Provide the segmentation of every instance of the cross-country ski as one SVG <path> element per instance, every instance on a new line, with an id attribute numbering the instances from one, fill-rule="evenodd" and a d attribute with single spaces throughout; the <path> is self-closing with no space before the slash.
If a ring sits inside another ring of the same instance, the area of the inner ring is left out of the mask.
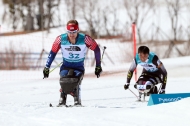
<path id="1" fill-rule="evenodd" d="M 67 107 L 65 108 L 72 107 L 85 107 L 82 105 L 59 105 L 53 106 L 50 102 L 49 107 Z"/>

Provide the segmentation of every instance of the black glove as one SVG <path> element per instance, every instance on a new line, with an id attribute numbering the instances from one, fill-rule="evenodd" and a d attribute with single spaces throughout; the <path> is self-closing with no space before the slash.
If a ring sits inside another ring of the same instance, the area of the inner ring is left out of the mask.
<path id="1" fill-rule="evenodd" d="M 124 86 L 124 89 L 127 90 L 128 89 L 130 84 L 128 83 L 127 82 Z"/>
<path id="2" fill-rule="evenodd" d="M 50 77 L 49 76 L 49 68 L 45 67 L 43 71 L 44 77 L 43 79 L 46 78 Z"/>
<path id="3" fill-rule="evenodd" d="M 137 89 L 137 83 L 135 83 L 134 88 Z"/>
<path id="4" fill-rule="evenodd" d="M 101 74 L 102 70 L 101 66 L 96 66 L 95 71 L 95 76 L 96 74 L 98 79 L 100 76 L 100 72 Z"/>

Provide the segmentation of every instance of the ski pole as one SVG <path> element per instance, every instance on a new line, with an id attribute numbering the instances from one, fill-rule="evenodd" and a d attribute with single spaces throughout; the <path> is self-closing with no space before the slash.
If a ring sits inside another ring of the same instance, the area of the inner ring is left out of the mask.
<path id="1" fill-rule="evenodd" d="M 102 57 L 101 62 L 103 60 L 103 56 L 106 48 L 106 46 L 104 46 L 103 53 L 102 52 Z"/>
<path id="2" fill-rule="evenodd" d="M 56 68 L 51 69 L 49 73 L 50 73 L 62 64 L 64 62 L 62 62 L 55 67 Z"/>
<path id="3" fill-rule="evenodd" d="M 50 73 L 62 64 L 64 62 L 59 63 L 56 67 L 55 67 L 48 72 Z M 44 77 L 43 78 L 44 80 Z"/>
<path id="4" fill-rule="evenodd" d="M 133 91 L 128 88 L 130 92 L 131 91 L 137 98 L 138 99 L 139 98 Z"/>

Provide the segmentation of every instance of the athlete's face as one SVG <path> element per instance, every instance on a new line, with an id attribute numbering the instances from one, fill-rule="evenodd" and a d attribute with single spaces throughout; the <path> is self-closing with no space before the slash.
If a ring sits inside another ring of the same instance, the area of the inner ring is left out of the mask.
<path id="1" fill-rule="evenodd" d="M 74 30 L 76 31 L 70 31 L 66 32 L 68 33 L 69 40 L 73 41 L 74 40 L 75 40 L 77 36 L 78 30 Z M 71 24 L 72 24 L 72 23 L 71 22 Z"/>
<path id="2" fill-rule="evenodd" d="M 145 62 L 148 58 L 149 54 L 139 53 L 140 60 L 143 62 Z"/>

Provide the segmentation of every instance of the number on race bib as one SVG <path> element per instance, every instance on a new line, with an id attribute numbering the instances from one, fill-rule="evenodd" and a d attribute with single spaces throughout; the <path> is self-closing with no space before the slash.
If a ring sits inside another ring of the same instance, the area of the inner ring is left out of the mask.
<path id="1" fill-rule="evenodd" d="M 74 59 L 72 58 L 76 59 L 79 58 L 79 54 L 75 54 L 69 53 L 69 58 L 70 58 Z"/>
<path id="2" fill-rule="evenodd" d="M 142 89 L 146 89 L 146 85 L 137 85 L 137 89 L 142 90 Z"/>

